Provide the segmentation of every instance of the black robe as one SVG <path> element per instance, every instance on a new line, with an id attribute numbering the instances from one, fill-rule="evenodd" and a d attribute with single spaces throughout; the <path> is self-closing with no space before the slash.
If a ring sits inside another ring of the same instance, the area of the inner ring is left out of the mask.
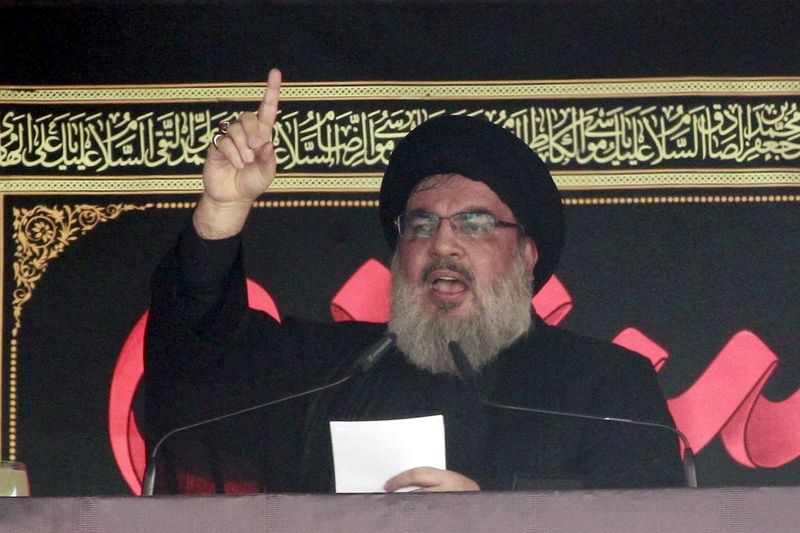
<path id="1" fill-rule="evenodd" d="M 329 421 L 389 419 L 444 414 L 447 467 L 473 479 L 484 489 L 676 486 L 684 483 L 677 438 L 669 430 L 496 408 L 478 400 L 480 396 L 502 404 L 648 421 L 674 426 L 651 365 L 645 358 L 607 342 L 584 337 L 547 325 L 537 319 L 533 332 L 517 341 L 481 372 L 475 385 L 453 376 L 434 375 L 410 365 L 402 353 L 394 351 L 368 371 L 335 388 L 187 431 L 168 439 L 160 455 L 160 490 L 175 491 L 175 468 L 207 467 L 219 490 L 227 476 L 257 478 L 259 486 L 271 491 L 329 492 L 334 486 Z M 247 308 L 240 240 L 202 241 L 190 228 L 183 235 L 177 249 L 163 261 L 153 278 L 153 294 L 147 331 L 145 371 L 146 437 L 149 449 L 170 429 L 332 382 L 348 373 L 357 354 L 385 331 L 385 325 L 360 323 L 319 324 L 288 318 L 280 324 L 265 314 Z"/>

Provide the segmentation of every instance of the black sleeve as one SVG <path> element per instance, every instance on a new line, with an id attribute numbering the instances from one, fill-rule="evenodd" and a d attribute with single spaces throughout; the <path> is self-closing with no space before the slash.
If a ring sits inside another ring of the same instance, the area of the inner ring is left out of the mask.
<path id="1" fill-rule="evenodd" d="M 204 240 L 196 232 L 190 223 L 181 235 L 176 248 L 175 263 L 177 270 L 175 306 L 177 311 L 190 329 L 199 335 L 209 338 L 219 335 L 225 337 L 228 332 L 236 326 L 246 307 L 246 298 L 243 287 L 239 285 L 243 278 L 241 270 L 242 255 L 240 235 L 220 240 Z"/>
<path id="2" fill-rule="evenodd" d="M 151 302 L 145 338 L 144 425 L 148 455 L 157 441 L 173 429 L 257 403 L 260 398 L 254 397 L 252 391 L 257 390 L 271 393 L 269 363 L 262 353 L 251 347 L 265 344 L 263 339 L 274 337 L 274 321 L 265 315 L 259 316 L 259 329 L 245 326 L 248 308 L 240 238 L 236 236 L 228 239 L 212 241 L 202 240 L 189 224 L 176 245 L 158 266 L 151 283 Z M 223 461 L 221 451 L 247 449 L 245 456 L 254 449 L 244 437 L 232 445 L 227 435 L 236 433 L 222 424 L 216 424 L 172 436 L 159 451 L 160 475 L 157 479 L 160 489 L 170 492 L 185 490 L 177 479 L 184 475 L 190 478 L 211 477 L 218 491 L 227 481 L 217 468 Z M 236 478 L 255 477 L 261 486 L 262 474 L 256 467 L 239 468 Z M 238 467 L 247 461 L 226 461 Z M 253 339 L 256 330 L 263 338 Z"/>
<path id="3" fill-rule="evenodd" d="M 218 241 L 205 241 L 198 236 L 189 224 L 176 245 L 159 264 L 151 280 L 151 301 L 145 337 L 145 358 L 146 414 L 148 438 L 163 434 L 168 428 L 192 422 L 208 413 L 203 407 L 212 397 L 208 384 L 224 385 L 219 371 L 225 360 L 238 356 L 230 350 L 236 338 L 241 336 L 240 330 L 247 307 L 246 283 L 242 265 L 241 243 L 238 236 Z"/>
<path id="4" fill-rule="evenodd" d="M 285 317 L 280 323 L 265 313 L 248 308 L 242 248 L 239 237 L 217 241 L 201 240 L 190 226 L 160 264 L 152 278 L 151 304 L 145 338 L 145 434 L 148 451 L 171 429 L 257 405 L 331 381 L 340 369 L 345 369 L 361 348 L 376 338 L 381 326 L 361 324 L 315 324 Z M 308 398 L 300 399 L 187 431 L 169 439 L 160 450 L 172 471 L 180 470 L 182 459 L 191 454 L 190 466 L 236 465 L 236 476 L 260 475 L 269 490 L 290 491 L 296 488 L 302 430 Z M 215 481 L 222 486 L 230 479 L 226 472 Z M 163 490 L 175 491 L 174 485 Z"/>

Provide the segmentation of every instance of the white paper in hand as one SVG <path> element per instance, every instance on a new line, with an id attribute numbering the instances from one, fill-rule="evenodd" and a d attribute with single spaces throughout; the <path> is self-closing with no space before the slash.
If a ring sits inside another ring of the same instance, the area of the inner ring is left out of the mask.
<path id="1" fill-rule="evenodd" d="M 392 420 L 370 421 L 330 421 L 336 486 L 336 493 L 384 492 L 383 485 L 390 478 L 407 469 L 424 466 L 446 469 L 444 426 L 442 414 L 426 417 Z"/>

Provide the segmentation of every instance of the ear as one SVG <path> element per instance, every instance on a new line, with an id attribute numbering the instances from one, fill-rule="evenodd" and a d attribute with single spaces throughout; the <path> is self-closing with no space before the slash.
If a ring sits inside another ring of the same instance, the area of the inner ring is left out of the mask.
<path id="1" fill-rule="evenodd" d="M 538 251 L 535 242 L 530 238 L 526 238 L 524 246 L 522 251 L 526 264 L 527 271 L 532 280 L 533 277 L 533 271 L 535 267 L 538 260 Z"/>

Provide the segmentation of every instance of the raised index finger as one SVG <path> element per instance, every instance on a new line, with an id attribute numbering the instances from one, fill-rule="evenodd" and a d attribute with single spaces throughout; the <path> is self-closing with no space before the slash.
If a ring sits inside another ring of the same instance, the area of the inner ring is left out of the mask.
<path id="1" fill-rule="evenodd" d="M 282 77 L 281 73 L 278 69 L 274 68 L 269 71 L 266 91 L 261 102 L 257 113 L 259 122 L 267 126 L 271 129 L 275 122 L 277 116 L 279 99 Z"/>

